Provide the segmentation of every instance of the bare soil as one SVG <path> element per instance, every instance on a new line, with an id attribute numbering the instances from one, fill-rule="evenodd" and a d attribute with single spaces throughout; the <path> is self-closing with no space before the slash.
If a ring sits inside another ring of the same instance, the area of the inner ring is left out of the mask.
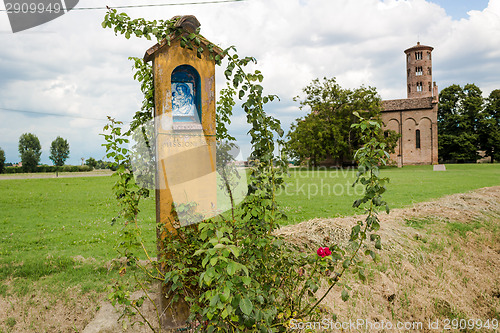
<path id="1" fill-rule="evenodd" d="M 67 290 L 58 295 L 47 294 L 42 292 L 30 293 L 24 296 L 19 296 L 11 295 L 4 297 L 0 297 L 0 332 L 13 333 L 35 332 L 40 333 L 50 333 L 81 332 L 86 325 L 90 322 L 99 308 L 101 303 L 104 299 L 103 295 L 89 294 L 83 294 L 78 290 Z"/>
<path id="2" fill-rule="evenodd" d="M 411 328 L 403 331 L 428 332 L 442 332 L 448 320 L 458 319 L 487 321 L 495 319 L 500 321 L 500 187 L 489 187 L 466 193 L 450 195 L 434 201 L 415 204 L 412 208 L 396 209 L 387 214 L 380 214 L 383 250 L 379 251 L 381 263 L 367 265 L 368 283 L 361 283 L 352 276 L 345 278 L 352 290 L 350 302 L 343 302 L 340 297 L 341 288 L 334 288 L 323 302 L 325 313 L 337 314 L 337 321 L 342 323 L 364 321 L 363 325 L 347 331 L 358 332 L 373 332 L 384 323 L 391 322 L 394 326 L 399 322 Z M 350 227 L 363 217 L 352 217 L 329 219 L 317 219 L 282 228 L 279 233 L 285 236 L 289 241 L 309 247 L 324 246 L 333 242 L 346 243 L 350 234 Z M 500 331 L 484 328 L 477 330 L 461 330 L 467 332 L 489 332 Z M 440 324 L 429 327 L 429 321 Z"/>
<path id="3" fill-rule="evenodd" d="M 381 259 L 377 264 L 366 258 L 366 274 L 369 280 L 363 284 L 353 276 L 346 276 L 342 279 L 352 288 L 350 301 L 344 303 L 340 298 L 340 287 L 335 287 L 322 303 L 325 316 L 330 317 L 335 314 L 339 323 L 364 321 L 364 326 L 346 328 L 347 332 L 394 332 L 398 330 L 376 330 L 383 323 L 418 323 L 404 332 L 442 332 L 447 319 L 500 320 L 500 187 L 489 187 L 466 193 L 450 195 L 434 201 L 416 204 L 409 208 L 392 210 L 389 215 L 380 213 L 383 250 L 378 251 Z M 107 333 L 123 332 L 122 324 L 115 324 L 118 316 L 105 300 L 106 295 L 84 294 L 77 290 L 66 290 L 61 295 L 31 294 L 21 297 L 13 295 L 0 296 L 0 332 L 62 332 Z M 305 250 L 313 250 L 317 247 L 337 243 L 345 244 L 349 237 L 351 226 L 364 216 L 356 216 L 334 219 L 316 219 L 281 228 L 278 232 L 291 242 L 302 245 Z M 465 332 L 496 332 L 485 328 L 477 330 L 461 330 Z M 429 329 L 429 321 L 440 324 L 438 330 Z M 140 332 L 136 326 L 126 332 Z M 152 310 L 147 316 L 154 316 Z"/>

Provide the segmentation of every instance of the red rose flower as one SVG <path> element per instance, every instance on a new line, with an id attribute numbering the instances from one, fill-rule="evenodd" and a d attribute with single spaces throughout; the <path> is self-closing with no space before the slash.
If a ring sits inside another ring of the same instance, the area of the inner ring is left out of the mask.
<path id="1" fill-rule="evenodd" d="M 331 252 L 329 248 L 327 247 L 321 247 L 317 250 L 317 254 L 321 257 L 323 258 L 323 257 L 331 255 Z"/>

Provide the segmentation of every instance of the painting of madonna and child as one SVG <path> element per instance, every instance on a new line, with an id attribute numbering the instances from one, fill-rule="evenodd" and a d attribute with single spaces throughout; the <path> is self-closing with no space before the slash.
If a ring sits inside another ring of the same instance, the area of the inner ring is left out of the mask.
<path id="1" fill-rule="evenodd" d="M 196 104 L 193 91 L 194 91 L 193 83 L 187 82 L 172 82 L 172 110 L 173 116 L 179 120 L 184 121 L 198 121 Z"/>

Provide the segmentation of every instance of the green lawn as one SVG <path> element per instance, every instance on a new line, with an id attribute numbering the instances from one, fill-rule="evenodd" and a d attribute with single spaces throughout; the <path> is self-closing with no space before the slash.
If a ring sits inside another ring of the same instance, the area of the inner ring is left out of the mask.
<path id="1" fill-rule="evenodd" d="M 111 189 L 114 180 L 110 177 L 83 177 L 77 178 L 26 179 L 20 180 L 0 180 L 0 281 L 12 277 L 17 279 L 13 286 L 15 290 L 23 292 L 27 285 L 38 280 L 47 287 L 78 284 L 83 282 L 82 289 L 104 288 L 110 280 L 105 262 L 116 257 L 115 247 L 121 230 L 120 224 L 111 225 L 110 221 L 116 214 L 118 208 Z M 152 236 L 146 237 L 148 248 L 155 250 L 154 235 L 155 223 L 153 198 L 144 203 L 144 214 L 142 218 L 145 234 Z M 81 256 L 90 260 L 83 264 L 71 260 L 76 256 Z"/>
<path id="2" fill-rule="evenodd" d="M 500 185 L 500 164 L 463 164 L 461 165 L 447 165 L 447 172 L 434 172 L 432 166 L 406 166 L 402 168 L 389 168 L 382 170 L 381 175 L 390 178 L 385 197 L 391 208 L 400 208 L 415 203 L 441 197 L 450 194 L 464 192 L 483 187 Z M 352 188 L 351 186 L 355 179 L 356 171 L 328 169 L 311 170 L 292 168 L 290 172 L 291 177 L 287 182 L 287 190 L 280 192 L 278 200 L 289 216 L 289 223 L 295 223 L 317 217 L 332 217 L 352 215 L 359 212 L 351 207 L 356 197 L 356 190 L 359 195 L 361 188 Z"/>
<path id="3" fill-rule="evenodd" d="M 63 178 L 14 180 L 0 180 L 0 296 L 10 291 L 27 292 L 34 282 L 47 288 L 78 285 L 84 290 L 102 290 L 112 278 L 104 263 L 116 256 L 115 247 L 121 231 L 121 223 L 111 226 L 111 220 L 116 214 L 118 208 L 111 189 L 114 179 L 110 177 Z M 500 165 L 447 165 L 447 172 L 432 172 L 432 166 L 420 166 L 384 169 L 382 174 L 391 178 L 386 198 L 392 208 L 400 207 L 454 193 L 467 191 L 486 186 L 500 185 Z M 351 170 L 306 170 L 292 169 L 287 189 L 278 196 L 278 200 L 287 212 L 290 224 L 317 217 L 329 217 L 354 214 L 355 210 L 351 206 L 356 192 L 350 185 L 354 180 L 355 172 Z M 147 248 L 154 253 L 155 245 L 155 211 L 154 198 L 150 198 L 142 204 L 141 223 Z M 96 259 L 83 264 L 71 260 L 75 256 Z M 9 283 L 13 278 L 16 283 Z"/>

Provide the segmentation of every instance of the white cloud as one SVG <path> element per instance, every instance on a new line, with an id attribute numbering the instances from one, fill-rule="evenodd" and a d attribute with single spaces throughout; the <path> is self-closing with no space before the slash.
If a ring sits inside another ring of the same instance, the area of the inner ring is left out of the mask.
<path id="1" fill-rule="evenodd" d="M 126 10 L 130 16 L 151 19 L 167 19 L 178 14 L 195 14 L 202 25 L 202 33 L 213 42 L 224 46 L 235 45 L 241 55 L 250 55 L 259 59 L 256 67 L 263 72 L 265 92 L 280 95 L 281 102 L 273 102 L 268 110 L 281 119 L 285 128 L 304 113 L 292 99 L 314 78 L 335 77 L 344 87 L 375 86 L 384 99 L 405 98 L 405 60 L 403 51 L 417 42 L 435 47 L 434 56 L 434 77 L 441 89 L 451 84 L 474 82 L 486 93 L 499 87 L 500 0 L 490 0 L 488 7 L 482 11 L 470 11 L 468 19 L 453 20 L 438 5 L 422 0 L 248 0 L 231 4 L 159 7 Z M 114 36 L 112 30 L 100 28 L 105 11 L 74 11 L 46 24 L 28 31 L 15 34 L 4 32 L 10 29 L 5 15 L 0 20 L 0 70 L 0 107 L 65 114 L 87 118 L 105 118 L 109 115 L 128 121 L 141 104 L 139 84 L 133 81 L 130 56 L 141 56 L 155 42 Z M 104 123 L 95 120 L 8 113 L 0 110 L 0 146 L 6 150 L 8 161 L 17 161 L 17 139 L 23 132 L 32 131 L 40 137 L 44 146 L 44 161 L 48 164 L 48 146 L 57 135 L 69 139 L 72 151 L 70 163 L 79 163 L 82 156 L 100 158 L 104 155 L 99 134 Z M 244 115 L 239 110 L 231 127 L 242 140 L 247 137 Z M 101 1 L 88 0 L 79 7 L 103 6 Z M 131 0 L 110 2 L 109 6 L 138 3 Z M 223 86 L 222 69 L 217 69 L 218 88 Z"/>

